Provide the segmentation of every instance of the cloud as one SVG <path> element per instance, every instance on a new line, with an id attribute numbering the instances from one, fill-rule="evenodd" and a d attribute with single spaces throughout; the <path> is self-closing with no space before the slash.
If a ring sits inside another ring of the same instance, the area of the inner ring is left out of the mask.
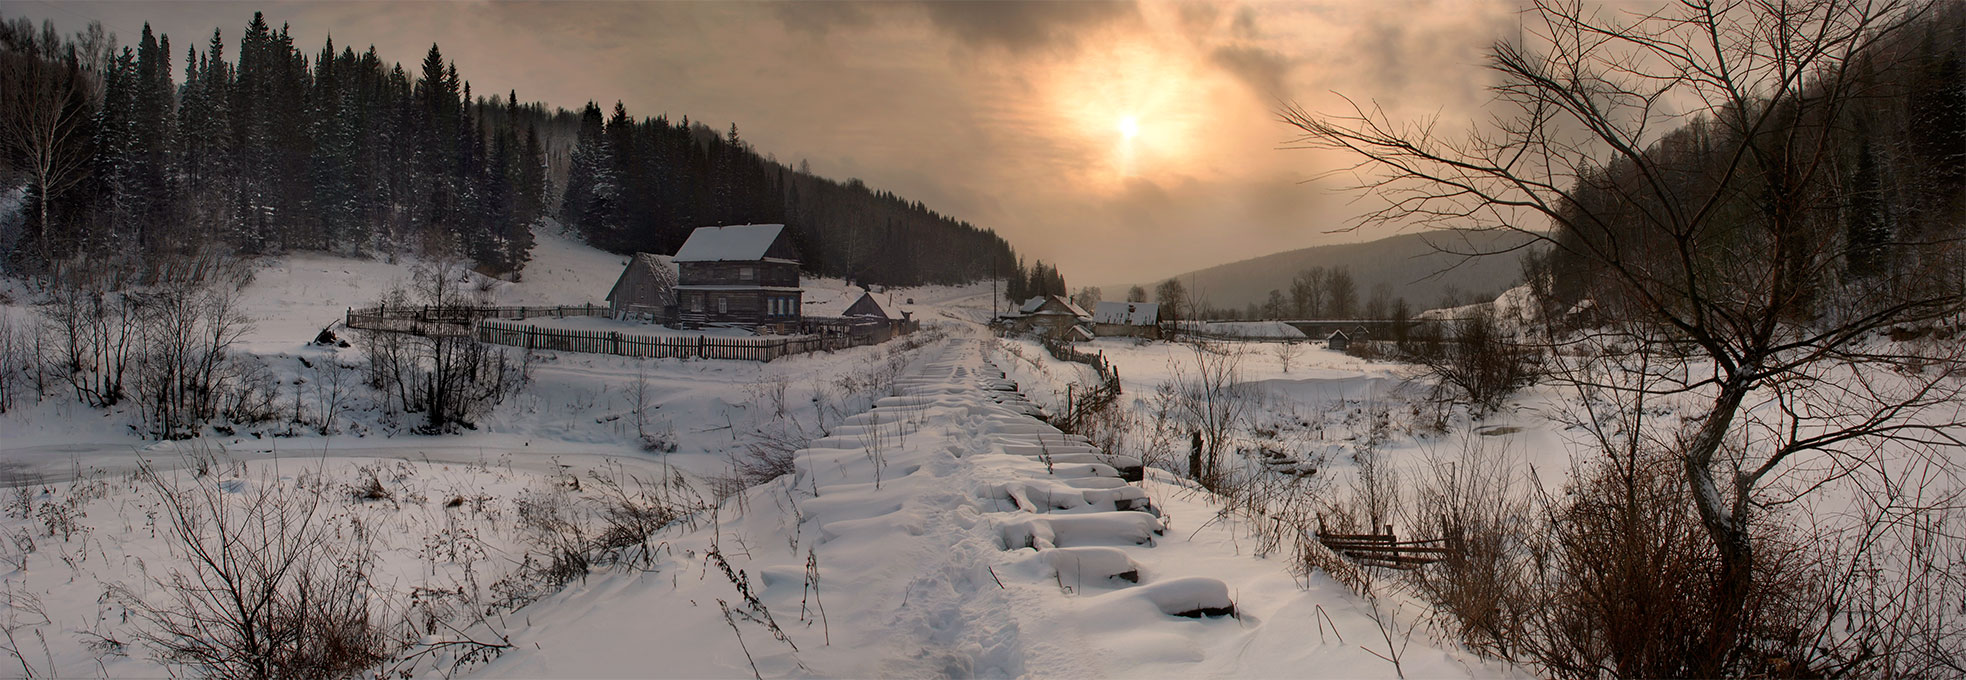
<path id="1" fill-rule="evenodd" d="M 873 23 L 876 17 L 862 4 L 849 2 L 807 1 L 771 2 L 771 9 L 788 32 L 805 34 L 817 38 L 825 38 L 835 29 L 858 29 L 867 27 Z"/>
<path id="2" fill-rule="evenodd" d="M 1227 71 L 1251 87 L 1262 97 L 1269 100 L 1287 100 L 1292 96 L 1287 80 L 1293 65 L 1287 57 L 1273 50 L 1250 45 L 1229 45 L 1215 48 L 1209 55 L 1210 62 Z"/>
<path id="3" fill-rule="evenodd" d="M 927 0 L 919 5 L 926 13 L 931 25 L 948 36 L 972 48 L 998 48 L 1014 53 L 1076 46 L 1078 36 L 1084 31 L 1113 23 L 1137 21 L 1139 17 L 1138 7 L 1130 2 L 1083 2 L 952 0 Z"/>

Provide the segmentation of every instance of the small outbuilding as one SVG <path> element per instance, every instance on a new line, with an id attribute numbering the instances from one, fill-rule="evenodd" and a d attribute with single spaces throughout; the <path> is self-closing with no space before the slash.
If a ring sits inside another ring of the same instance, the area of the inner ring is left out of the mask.
<path id="1" fill-rule="evenodd" d="M 674 265 L 666 257 L 650 253 L 635 253 L 606 297 L 614 318 L 639 318 L 644 320 L 665 322 L 673 317 L 677 276 Z"/>
<path id="2" fill-rule="evenodd" d="M 1350 340 L 1349 336 L 1341 330 L 1335 330 L 1329 335 L 1325 339 L 1327 349 L 1337 351 L 1344 351 L 1348 348 Z"/>

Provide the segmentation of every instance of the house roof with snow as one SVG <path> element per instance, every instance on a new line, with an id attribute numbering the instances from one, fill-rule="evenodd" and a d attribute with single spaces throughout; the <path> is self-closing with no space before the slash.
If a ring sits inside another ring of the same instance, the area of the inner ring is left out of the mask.
<path id="1" fill-rule="evenodd" d="M 1159 323 L 1158 303 L 1102 301 L 1096 304 L 1093 316 L 1094 323 L 1134 326 L 1153 326 Z"/>
<path id="2" fill-rule="evenodd" d="M 753 261 L 766 260 L 784 232 L 784 224 L 765 224 L 761 225 L 750 225 L 703 227 L 695 229 L 673 258 L 677 262 Z M 785 258 L 769 258 L 790 260 Z"/>
<path id="3" fill-rule="evenodd" d="M 901 312 L 888 304 L 883 304 L 877 296 L 858 286 L 849 286 L 843 289 L 807 289 L 801 311 L 803 316 L 840 318 L 855 317 L 870 317 L 891 320 L 900 320 L 904 318 Z"/>
<path id="4" fill-rule="evenodd" d="M 1091 315 L 1061 295 L 1035 297 L 1027 301 L 1019 308 L 1019 314 L 1025 316 L 1071 316 L 1082 319 L 1090 319 Z"/>

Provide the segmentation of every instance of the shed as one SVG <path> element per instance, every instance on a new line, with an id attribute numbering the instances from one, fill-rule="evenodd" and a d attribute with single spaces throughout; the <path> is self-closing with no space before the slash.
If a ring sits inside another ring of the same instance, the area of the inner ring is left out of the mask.
<path id="1" fill-rule="evenodd" d="M 655 254 L 637 252 L 629 262 L 606 297 L 613 316 L 617 318 L 636 316 L 664 321 L 668 320 L 674 308 L 677 277 L 675 266 L 668 258 Z"/>
<path id="2" fill-rule="evenodd" d="M 1335 330 L 1325 339 L 1327 348 L 1336 351 L 1345 351 L 1349 345 L 1350 339 L 1348 335 L 1341 330 Z"/>

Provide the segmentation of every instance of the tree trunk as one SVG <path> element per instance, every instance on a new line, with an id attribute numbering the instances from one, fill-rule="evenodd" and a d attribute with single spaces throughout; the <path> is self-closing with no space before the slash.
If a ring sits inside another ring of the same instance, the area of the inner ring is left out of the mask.
<path id="1" fill-rule="evenodd" d="M 1724 675 L 1745 631 L 1746 611 L 1754 577 L 1752 547 L 1744 517 L 1727 504 L 1714 477 L 1712 462 L 1749 390 L 1744 381 L 1730 378 L 1722 387 L 1699 430 L 1681 453 L 1684 472 L 1704 529 L 1715 547 L 1720 561 L 1713 594 L 1710 627 L 1701 658 L 1694 660 L 1697 665 L 1690 669 L 1693 676 L 1716 677 Z"/>

